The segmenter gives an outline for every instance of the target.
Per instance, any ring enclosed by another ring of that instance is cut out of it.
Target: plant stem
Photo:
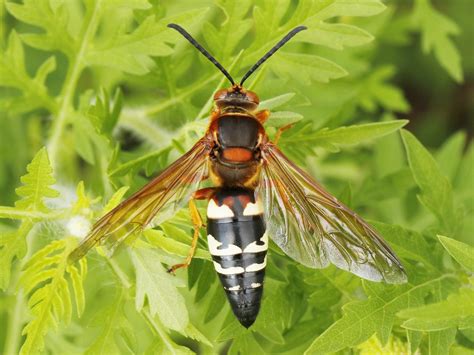
[[[153,317],[148,309],[144,307],[139,312],[156,334],[160,336],[162,340],[169,349],[172,350],[174,349],[169,341],[169,337],[166,332],[158,321]],[[122,284],[123,287],[128,290],[132,287],[132,284],[125,272],[121,269],[117,262],[111,258],[106,258],[107,261],[112,270]]]
[[[84,20],[84,27],[80,41],[79,49],[75,57],[69,59],[68,71],[66,77],[60,97],[61,99],[57,118],[54,120],[50,136],[48,149],[52,167],[55,169],[58,163],[58,156],[62,135],[66,125],[71,109],[77,82],[84,67],[84,59],[88,45],[91,41],[97,29],[100,18],[101,6],[102,0],[96,0],[93,8]]]
[[[28,236],[33,227],[32,221],[24,222],[22,223],[26,234],[19,233],[18,238],[25,238],[27,245],[27,253],[18,264],[13,279],[10,284],[12,290],[19,290],[16,295],[13,310],[8,320],[7,331],[4,349],[4,355],[16,355],[20,346],[21,340],[21,331],[24,321],[22,314],[23,308],[26,304],[25,295],[22,288],[19,285],[19,280],[21,271],[32,255],[32,249],[31,244],[35,236],[33,234],[29,239]]]
[[[120,266],[118,265],[116,261],[109,257],[105,257],[109,265],[114,273],[126,289],[130,289],[132,286],[132,284],[129,279],[125,272],[121,270]]]
[[[216,73],[205,80],[198,82],[187,89],[176,95],[156,105],[150,107],[146,109],[145,113],[146,117],[152,115],[164,110],[168,107],[181,102],[185,98],[189,96],[201,88],[204,87],[211,82],[215,80],[219,77],[220,73]]]
[[[23,322],[21,316],[24,304],[24,296],[23,291],[24,290],[20,289],[16,296],[15,305],[8,324],[6,339],[6,343],[4,349],[4,355],[14,355],[18,353],[19,342],[21,338],[21,329]]]

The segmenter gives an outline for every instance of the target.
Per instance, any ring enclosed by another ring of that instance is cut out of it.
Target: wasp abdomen
[[[229,188],[219,190],[209,202],[208,211],[208,243],[215,267],[234,313],[243,326],[248,327],[253,324],[258,314],[262,295],[268,245],[268,237],[265,231],[262,206],[254,197],[254,191],[245,189]]]

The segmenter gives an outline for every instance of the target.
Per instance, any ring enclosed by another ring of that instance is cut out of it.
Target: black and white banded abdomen
[[[209,250],[215,267],[234,313],[241,323],[247,328],[254,323],[260,308],[260,304],[262,296],[268,244],[268,237],[265,231],[261,201],[255,200],[253,190],[234,188],[222,188],[210,199],[207,213],[208,221],[207,225]]]

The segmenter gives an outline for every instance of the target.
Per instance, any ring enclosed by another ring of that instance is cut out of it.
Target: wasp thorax
[[[222,89],[216,92],[214,99],[216,103],[217,107],[221,108],[228,107],[239,107],[248,110],[255,110],[259,103],[259,98],[254,92],[245,90],[243,87],[235,85],[227,89]]]

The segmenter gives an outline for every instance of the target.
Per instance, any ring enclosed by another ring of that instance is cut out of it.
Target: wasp
[[[141,189],[104,216],[94,225],[90,233],[70,256],[71,262],[80,259],[95,245],[107,240],[117,244],[144,228],[159,214],[174,213],[188,203],[194,232],[190,250],[185,262],[170,267],[171,272],[189,266],[196,248],[200,230],[204,225],[195,200],[207,200],[207,237],[209,252],[234,314],[243,326],[250,327],[255,321],[259,311],[262,297],[269,239],[273,240],[289,257],[310,268],[324,268],[331,263],[360,277],[373,281],[384,281],[388,283],[401,283],[406,281],[405,271],[397,256],[371,226],[328,192],[308,174],[288,159],[276,145],[283,128],[278,131],[273,142],[266,133],[263,125],[270,117],[269,110],[258,110],[259,99],[256,93],[245,89],[243,85],[247,78],[281,47],[306,26],[296,27],[285,36],[254,65],[249,69],[238,85],[223,66],[184,29],[175,23],[167,25],[181,34],[222,72],[231,83],[231,87],[215,92],[214,105],[206,133],[192,148]],[[213,187],[202,188],[201,184],[206,180],[211,181]]]

